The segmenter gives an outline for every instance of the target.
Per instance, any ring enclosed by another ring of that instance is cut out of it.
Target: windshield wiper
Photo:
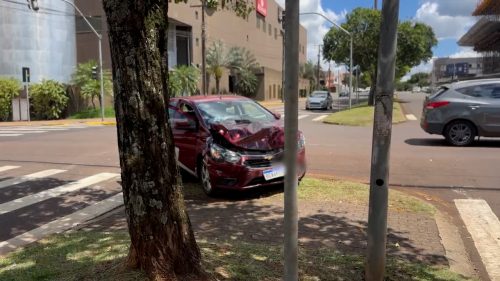
[[[244,123],[245,124],[249,124],[253,122],[247,119],[237,119],[233,121],[236,121],[234,122],[240,124]]]

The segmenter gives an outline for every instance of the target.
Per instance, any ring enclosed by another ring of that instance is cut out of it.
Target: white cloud
[[[460,58],[475,57],[479,57],[482,55],[473,50],[473,48],[469,47],[460,47],[460,50],[457,52],[449,56],[452,58]]]
[[[475,22],[475,18],[467,15],[456,15],[448,13],[442,9],[444,3],[449,3],[446,1],[435,1],[423,3],[417,11],[415,18],[417,21],[425,23],[431,26],[436,34],[438,40],[449,39],[459,39]],[[472,6],[469,11],[472,12],[474,6]]]
[[[406,81],[410,79],[411,77],[411,75],[421,72],[429,73],[432,71],[433,63],[433,58],[427,62],[423,62],[419,65],[415,67],[413,67],[409,73],[404,76],[401,80],[404,81]]]
[[[317,62],[318,45],[322,44],[324,35],[329,31],[332,26],[327,20],[317,15],[304,15],[300,17],[300,22],[307,30],[308,40],[307,53],[308,59]],[[321,0],[300,0],[300,13],[311,12],[321,13],[334,22],[338,23],[345,19],[346,11],[338,14],[331,10],[323,8]],[[323,69],[328,69],[328,63],[322,60],[321,62]],[[285,0],[276,0],[283,8],[285,5]]]
[[[459,16],[470,16],[477,4],[478,0],[421,0],[420,3],[434,3],[438,4],[438,8],[437,12],[442,15]]]

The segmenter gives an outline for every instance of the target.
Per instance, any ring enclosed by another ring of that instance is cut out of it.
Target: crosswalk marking
[[[6,127],[4,128],[0,128],[0,133],[2,133],[8,131],[13,131],[17,132],[22,133],[30,131],[62,131],[67,130],[69,129],[59,128],[46,128],[48,129],[42,128],[10,128],[12,127],[6,128]]]
[[[101,173],[86,178],[57,187],[34,194],[30,195],[1,204],[0,205],[0,215],[37,203],[63,194],[79,190],[102,181],[108,180],[119,176],[119,174],[113,173]]]
[[[24,182],[42,178],[54,175],[60,173],[64,172],[67,170],[52,169],[48,169],[50,170],[46,170],[31,174],[19,177],[6,180],[2,181],[0,181],[0,189],[3,188],[13,185],[19,184]]]
[[[23,134],[1,134],[0,132],[0,137],[13,137],[20,136]]]
[[[45,133],[48,131],[37,130],[32,130],[28,131],[24,131],[21,133],[26,134],[43,133]],[[4,130],[0,131],[3,134],[17,134],[21,131],[12,130],[6,131],[8,130]]]
[[[36,241],[50,234],[59,233],[72,228],[82,223],[112,210],[122,205],[123,203],[123,196],[121,192],[111,197],[103,200],[95,204],[61,218],[57,219],[46,224],[5,241],[0,242],[0,255],[1,255],[14,250],[18,247],[23,246]]]
[[[410,114],[406,114],[406,117],[408,120],[415,121],[418,119],[414,116],[416,115]]]
[[[327,117],[329,116],[327,115],[322,115],[318,117],[313,119],[313,121],[318,122],[316,121],[320,121],[326,118]]]
[[[298,118],[299,120],[305,118],[306,118],[310,115],[300,115]]]
[[[2,172],[14,169],[20,168],[20,166],[1,166],[0,168],[0,172]]]
[[[485,200],[469,199],[455,199],[455,204],[467,228],[473,239],[476,248],[479,254],[491,280],[496,281],[500,281],[500,266],[497,265],[500,260],[500,221],[493,212],[488,204]]]

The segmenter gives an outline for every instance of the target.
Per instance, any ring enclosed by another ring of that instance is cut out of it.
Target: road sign
[[[29,67],[22,67],[22,74],[23,82],[28,83],[30,82],[30,71]]]

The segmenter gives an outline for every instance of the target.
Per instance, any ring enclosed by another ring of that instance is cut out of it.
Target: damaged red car
[[[283,184],[285,172],[284,161],[284,124],[279,114],[273,113],[251,99],[239,96],[193,96],[194,97],[171,98],[169,105],[169,120],[174,137],[176,155],[179,166],[184,170],[200,179],[205,193],[210,195],[219,190],[225,189],[242,190],[256,187]],[[303,134],[299,132],[297,139],[298,143],[298,163],[297,176],[300,180],[305,174],[306,170],[305,151],[305,142]]]

